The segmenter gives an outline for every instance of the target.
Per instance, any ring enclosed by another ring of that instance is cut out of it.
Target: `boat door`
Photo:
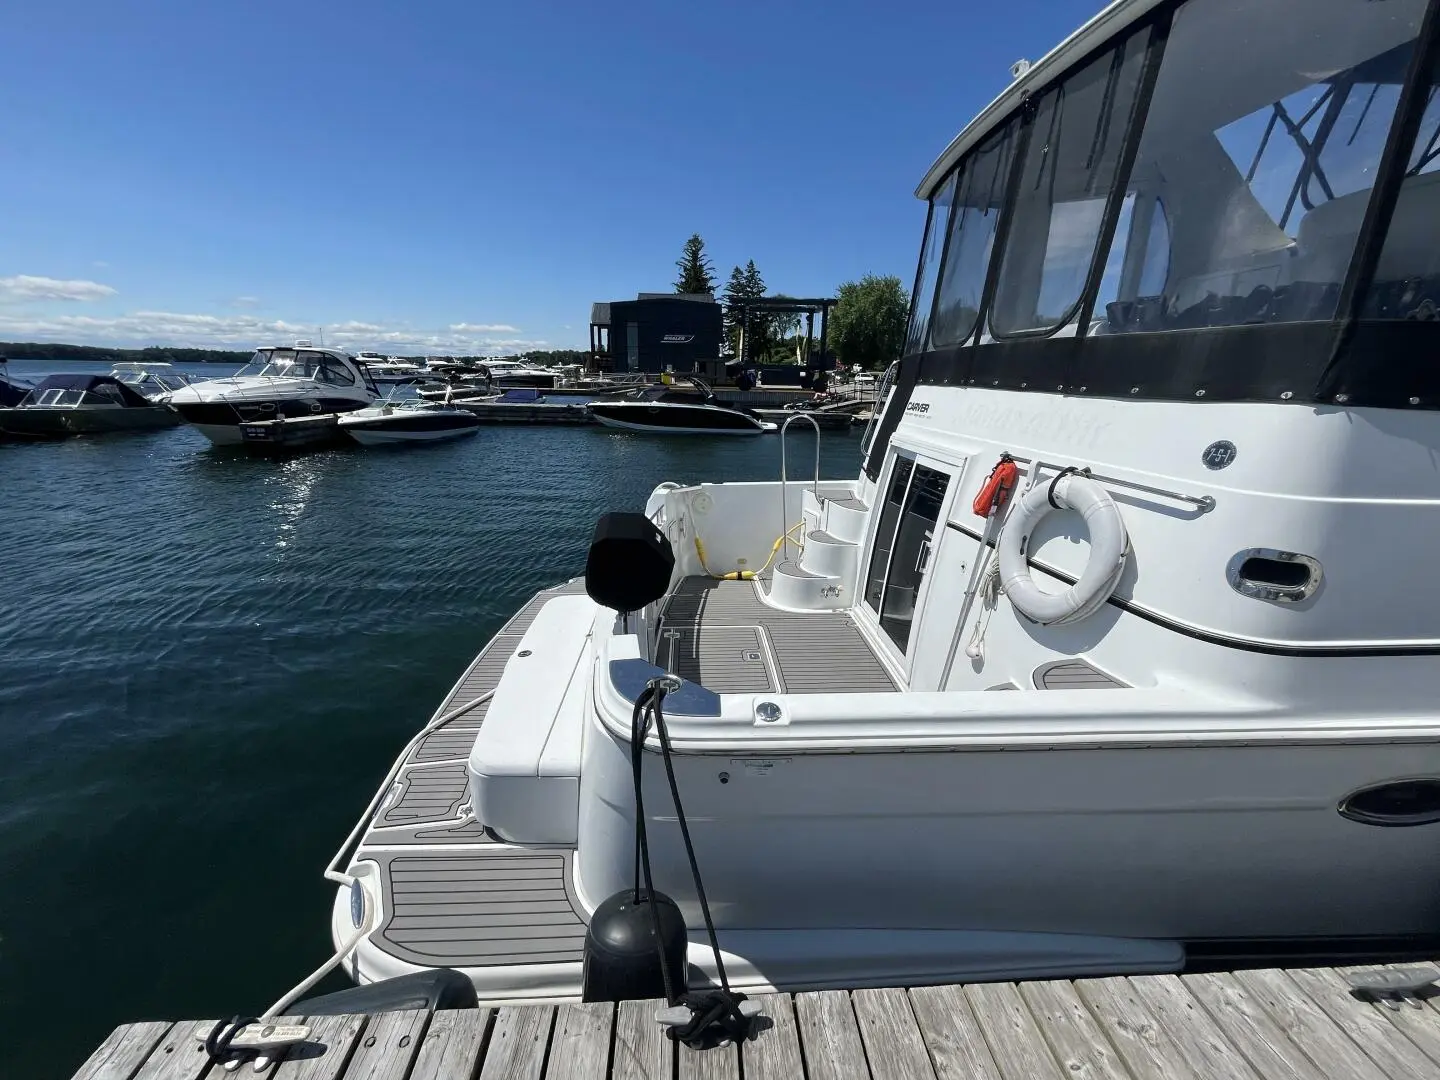
[[[902,448],[896,448],[872,545],[862,601],[875,618],[884,639],[894,651],[908,675],[918,641],[915,625],[925,606],[931,557],[955,492],[957,467]]]

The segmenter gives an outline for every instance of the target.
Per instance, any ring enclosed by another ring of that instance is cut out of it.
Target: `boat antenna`
[[[323,325],[318,328],[321,346],[324,347],[325,344],[324,340],[323,329]]]

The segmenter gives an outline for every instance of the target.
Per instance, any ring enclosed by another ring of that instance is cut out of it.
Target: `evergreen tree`
[[[681,275],[675,284],[675,291],[680,294],[695,293],[713,293],[715,288],[713,265],[704,250],[705,243],[698,233],[692,235],[685,243],[681,259],[675,263]]]
[[[746,268],[734,267],[723,294],[725,333],[732,354],[739,356],[741,335],[745,324],[742,310],[743,302],[764,298],[766,286],[753,260],[747,260]],[[763,312],[751,311],[749,319],[749,346],[747,351],[752,360],[763,361],[769,342],[769,320]]]
[[[741,326],[740,305],[745,298],[745,282],[744,273],[739,266],[734,266],[722,295],[724,338],[728,352],[732,355],[739,356],[739,339]]]

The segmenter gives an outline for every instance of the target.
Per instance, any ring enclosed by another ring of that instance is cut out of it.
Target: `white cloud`
[[[102,260],[94,260],[91,265],[95,268],[109,268],[109,262]]]
[[[183,347],[247,349],[266,344],[285,344],[303,337],[318,341],[322,332],[326,343],[351,348],[411,354],[503,354],[548,345],[546,341],[520,338],[518,328],[504,324],[485,325],[458,323],[441,330],[419,329],[402,324],[353,321],[323,325],[293,322],[238,312],[224,315],[142,311],[111,317],[75,315],[36,315],[0,309],[0,341],[61,341],[66,343],[123,346],[165,345]]]
[[[259,297],[248,296],[238,296],[230,301],[230,306],[237,308],[254,308],[259,306],[261,302]]]
[[[448,328],[451,332],[464,334],[513,333],[519,332],[517,327],[505,324],[474,324],[462,322],[450,324]]]
[[[92,281],[80,279],[69,279],[65,280],[33,275],[15,275],[0,278],[0,299],[13,301],[34,300],[91,301],[115,295],[116,291],[113,287]]]

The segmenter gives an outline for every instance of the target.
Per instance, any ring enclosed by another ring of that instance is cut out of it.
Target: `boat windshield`
[[[286,349],[258,350],[248,364],[237,373],[235,377],[279,377],[295,379],[307,379],[334,385],[354,385],[356,378],[350,367],[333,354],[316,351]]]
[[[162,372],[142,370],[117,371],[114,375],[119,381],[144,394],[151,394],[178,390],[190,384],[188,378],[181,372]]]

